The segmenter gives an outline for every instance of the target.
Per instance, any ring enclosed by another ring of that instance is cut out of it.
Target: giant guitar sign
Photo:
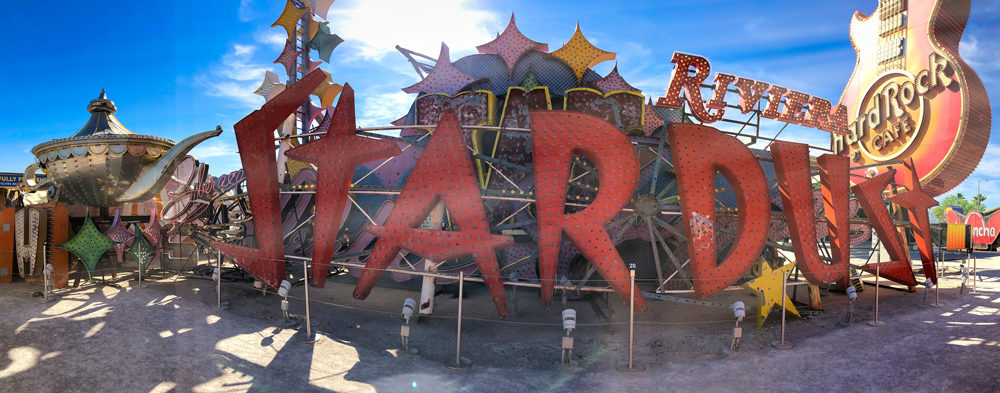
[[[870,17],[857,11],[851,23],[850,37],[857,54],[855,70],[841,97],[840,104],[847,107],[849,116],[848,135],[831,134],[833,152],[850,155],[852,167],[884,164],[913,157],[924,191],[934,196],[941,195],[964,181],[980,162],[989,139],[991,123],[990,105],[982,82],[972,69],[959,56],[958,45],[969,16],[970,4],[969,0],[927,1],[884,0]],[[902,183],[901,173],[897,173],[897,183]],[[863,175],[863,169],[856,169],[856,174]]]

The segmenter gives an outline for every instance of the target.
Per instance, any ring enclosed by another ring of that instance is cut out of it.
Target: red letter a
[[[455,111],[448,108],[414,167],[384,226],[366,225],[365,230],[379,238],[354,291],[355,298],[364,300],[396,255],[404,248],[431,261],[439,262],[471,255],[478,265],[483,278],[490,292],[499,315],[504,318],[508,317],[504,291],[494,249],[512,246],[515,242],[511,236],[491,234],[483,207],[479,186]],[[439,200],[443,200],[446,208],[458,231],[451,231],[416,229],[426,218]]]

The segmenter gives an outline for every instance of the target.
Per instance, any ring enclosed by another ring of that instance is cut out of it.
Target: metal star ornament
[[[612,71],[604,77],[590,83],[603,93],[606,94],[616,91],[627,91],[641,94],[641,90],[634,87],[627,83],[617,70],[617,62]]]
[[[562,47],[548,55],[559,59],[569,66],[573,70],[579,81],[582,80],[582,77],[586,70],[604,61],[615,59],[615,53],[602,50],[591,44],[584,36],[578,23],[575,32],[571,39]]]
[[[335,34],[331,34],[328,26],[324,24],[318,24],[318,30],[313,38],[309,40],[307,46],[318,51],[318,56],[329,64],[333,50],[341,43],[345,41],[342,38]]]
[[[665,124],[665,119],[656,111],[655,107],[650,98],[646,106],[644,115],[643,130],[644,136],[651,136],[655,130]]]
[[[536,87],[541,86],[540,82],[537,79],[533,72],[529,66],[529,70],[526,76],[522,81],[519,86],[526,90],[530,90]]]
[[[159,256],[162,249],[162,226],[159,221],[155,208],[151,208],[150,221],[142,232],[154,250],[153,259]]]
[[[270,71],[266,71],[264,79],[261,86],[253,93],[267,99],[272,91],[279,83],[279,77],[277,74]]]
[[[319,16],[325,20],[329,20],[328,16],[328,12],[332,4],[336,0],[305,0],[311,2],[310,8],[315,15]]]
[[[288,35],[287,40],[292,41],[296,39],[296,35],[295,35],[297,23],[308,10],[307,8],[297,8],[292,0],[287,0],[285,8],[277,20],[270,27],[274,27],[280,26],[286,29],[287,35]]]
[[[88,212],[85,222],[79,233],[66,243],[55,246],[71,252],[79,258],[83,263],[87,271],[89,278],[88,280],[92,280],[94,270],[101,256],[118,243],[101,233],[91,219]]]
[[[500,56],[508,66],[509,74],[509,79],[512,75],[512,70],[519,59],[525,54],[531,51],[548,52],[548,45],[544,43],[539,43],[529,39],[522,34],[516,26],[513,12],[510,21],[504,32],[491,42],[483,45],[477,46],[478,52],[486,54],[495,54]]]
[[[133,224],[134,233],[135,233],[132,246],[128,248],[128,252],[132,257],[136,259],[140,267],[142,274],[146,274],[146,268],[155,250],[145,238],[142,233],[138,224]]]
[[[769,263],[762,261],[761,263],[762,267],[761,276],[753,280],[742,285],[746,289],[754,293],[758,298],[758,303],[757,328],[761,327],[772,308],[781,308],[782,300],[782,286],[784,276],[790,274],[795,265],[794,263],[785,265],[778,269],[772,269]],[[784,299],[787,312],[799,318],[799,313],[789,298],[785,294]]]
[[[282,64],[285,68],[288,75],[292,74],[293,67],[295,67],[296,58],[303,52],[297,51],[290,41],[286,41],[285,47],[283,51],[279,56],[273,63],[276,64]]]
[[[279,95],[285,90],[286,86],[286,85],[282,83],[278,83],[269,93],[267,97],[266,96],[266,101],[270,101]]]
[[[303,70],[304,68],[302,64],[298,65],[296,69],[297,69],[298,72],[306,74],[313,71],[319,67],[319,66],[323,63],[319,61],[315,61],[310,58],[309,61],[309,66],[308,70],[304,71]]]
[[[133,236],[121,220],[120,215],[120,209],[116,209],[115,213],[115,217],[111,226],[104,234],[112,240],[118,242],[114,247],[118,263],[123,262],[123,254],[128,241],[132,239]]]
[[[424,79],[416,84],[402,89],[405,93],[444,93],[450,95],[455,95],[467,86],[481,79],[477,78],[468,75],[459,70],[450,62],[449,47],[442,42],[440,55],[438,58],[435,66]]]

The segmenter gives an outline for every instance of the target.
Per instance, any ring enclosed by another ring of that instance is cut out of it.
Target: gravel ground
[[[576,366],[559,366],[561,304],[543,311],[538,291],[518,289],[516,315],[508,322],[498,321],[484,286],[469,283],[463,309],[462,356],[472,359],[473,367],[458,372],[443,366],[455,359],[457,298],[446,292],[435,297],[435,316],[411,323],[412,346],[420,351],[415,356],[401,351],[399,311],[405,297],[419,297],[419,282],[382,281],[367,301],[355,301],[350,294],[355,279],[349,276],[331,277],[325,289],[310,290],[312,326],[322,337],[316,344],[301,344],[295,338],[296,330],[283,327],[278,295],[263,296],[246,283],[224,283],[222,296],[232,304],[230,310],[215,311],[215,285],[210,281],[171,275],[144,282],[149,287],[141,289],[128,273],[108,282],[113,285],[82,285],[77,289],[59,291],[56,302],[41,303],[30,295],[41,287],[19,281],[0,288],[0,391],[339,391],[439,392],[604,391],[760,391],[769,389],[808,391],[1000,391],[1000,255],[977,261],[984,281],[978,285],[980,295],[958,294],[962,278],[954,273],[942,281],[943,308],[923,307],[924,289],[880,288],[880,317],[887,325],[873,328],[865,323],[874,318],[875,288],[869,284],[856,301],[854,325],[844,328],[836,326],[845,317],[846,295],[834,292],[823,297],[823,315],[788,320],[785,337],[796,345],[791,350],[773,350],[769,344],[780,337],[780,310],[770,316],[759,330],[751,317],[743,323],[743,340],[734,356],[722,352],[732,338],[732,311],[649,299],[650,311],[636,314],[635,360],[647,368],[639,375],[620,374],[615,367],[627,360],[628,314],[621,301],[614,301],[610,326],[596,310],[607,313],[606,300],[570,300],[568,306],[577,310],[580,326],[574,333]],[[757,301],[745,291],[731,291],[707,299],[721,304],[741,300],[752,306]],[[304,314],[303,286],[292,289],[291,311]],[[800,289],[796,300],[807,301],[805,291]]]

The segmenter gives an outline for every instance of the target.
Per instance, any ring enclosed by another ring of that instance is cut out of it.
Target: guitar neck
[[[891,69],[905,68],[905,57],[907,16],[905,4],[905,0],[884,0],[880,2],[879,21],[879,41],[877,59],[879,73]]]

